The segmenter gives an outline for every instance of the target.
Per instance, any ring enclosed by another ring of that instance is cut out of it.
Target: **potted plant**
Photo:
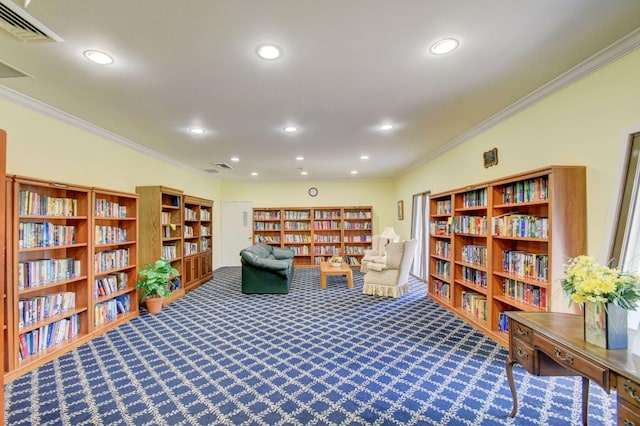
[[[135,286],[136,290],[141,290],[141,300],[144,300],[148,311],[152,314],[160,313],[165,297],[169,296],[171,292],[170,288],[171,278],[177,276],[179,272],[177,269],[173,268],[170,261],[166,259],[160,259],[152,264],[147,264],[139,270],[139,278]]]

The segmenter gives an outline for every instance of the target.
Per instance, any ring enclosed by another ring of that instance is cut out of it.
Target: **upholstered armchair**
[[[363,294],[397,298],[409,291],[408,281],[409,271],[412,264],[417,243],[416,239],[406,241],[389,243],[386,247],[386,259],[384,264],[373,263],[368,266],[369,270],[364,276]]]
[[[374,235],[372,238],[372,248],[364,250],[364,255],[361,261],[361,266],[360,271],[365,274],[368,270],[367,265],[371,262],[382,264],[385,262],[385,257],[386,245],[391,242],[396,242],[400,241],[400,237],[396,234],[392,227],[386,227],[381,235]]]

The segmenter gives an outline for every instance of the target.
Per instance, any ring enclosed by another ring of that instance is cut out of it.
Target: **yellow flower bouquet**
[[[565,265],[565,276],[561,282],[563,290],[570,298],[572,302],[579,303],[591,302],[601,307],[609,303],[613,303],[626,310],[635,309],[640,299],[640,277],[634,273],[630,273],[598,264],[593,257],[582,255],[570,259]]]

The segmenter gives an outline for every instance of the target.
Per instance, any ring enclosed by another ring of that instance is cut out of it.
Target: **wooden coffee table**
[[[324,262],[324,261],[320,263],[320,270],[321,288],[326,290],[326,281],[328,275],[341,275],[346,276],[347,280],[348,288],[353,288],[353,276],[351,268],[345,263],[341,263],[340,267],[335,267],[329,262]]]

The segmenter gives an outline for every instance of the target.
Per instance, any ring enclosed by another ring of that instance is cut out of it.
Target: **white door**
[[[221,220],[222,225],[221,236],[222,266],[240,266],[240,258],[239,253],[242,249],[252,245],[252,213],[253,201],[222,201]]]

